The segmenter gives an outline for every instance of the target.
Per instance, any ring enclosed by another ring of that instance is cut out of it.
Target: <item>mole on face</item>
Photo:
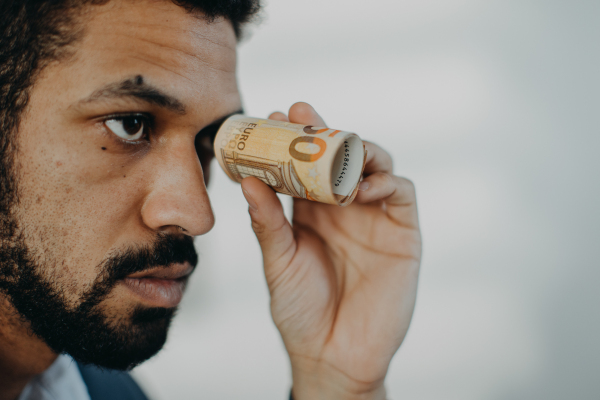
[[[106,150],[108,148],[104,147],[101,147],[102,150]]]
[[[137,75],[139,76],[136,76],[135,81],[136,85],[142,85],[143,83],[143,77],[141,75]]]

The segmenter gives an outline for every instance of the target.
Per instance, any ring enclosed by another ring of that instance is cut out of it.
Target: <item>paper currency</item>
[[[214,144],[216,158],[223,169],[232,180],[240,183],[244,177],[255,176],[278,192],[296,197],[324,203],[346,206],[352,202],[356,195],[366,160],[366,153],[362,141],[356,134],[332,129],[249,117],[242,115],[234,115],[223,123],[216,136]]]

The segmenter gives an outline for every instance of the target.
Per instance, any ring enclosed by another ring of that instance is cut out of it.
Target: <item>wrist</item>
[[[293,386],[292,391],[294,400],[386,400],[386,391],[384,385],[384,378],[366,381],[355,378],[334,367],[322,362],[307,360],[303,360],[300,362],[292,362],[292,366]]]

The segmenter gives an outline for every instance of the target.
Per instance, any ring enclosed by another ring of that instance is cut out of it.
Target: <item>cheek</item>
[[[23,157],[20,161],[18,219],[25,234],[27,245],[47,268],[48,277],[61,285],[71,298],[76,298],[93,283],[99,272],[99,265],[112,250],[123,247],[123,243],[130,243],[133,237],[139,236],[139,209],[144,194],[143,179],[136,176],[133,166],[109,161],[110,156],[102,153],[82,159],[62,151],[49,151],[53,143],[46,143],[43,149],[29,152],[38,157]]]

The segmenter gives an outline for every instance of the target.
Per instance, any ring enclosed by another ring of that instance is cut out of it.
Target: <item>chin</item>
[[[77,361],[84,364],[92,364],[103,368],[121,370],[129,370],[149,359],[159,352],[165,344],[169,327],[176,310],[175,308],[159,308],[137,307],[132,314],[126,326],[122,323],[110,328],[101,329],[100,334],[89,335],[85,343],[79,343],[61,351],[69,354]]]

